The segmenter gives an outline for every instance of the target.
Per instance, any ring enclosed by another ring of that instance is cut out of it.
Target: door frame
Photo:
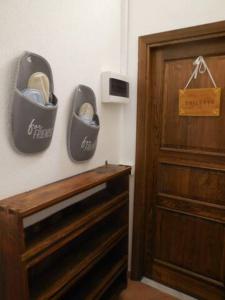
[[[138,81],[137,104],[137,120],[136,143],[135,183],[134,204],[133,234],[132,259],[131,278],[135,280],[140,280],[144,275],[145,240],[146,226],[146,210],[151,211],[151,207],[152,205],[150,196],[151,194],[151,174],[147,171],[152,168],[150,167],[146,157],[149,157],[149,149],[151,149],[151,138],[149,129],[152,125],[151,120],[147,120],[150,114],[151,104],[151,90],[148,83],[150,75],[151,53],[152,49],[160,46],[176,44],[213,38],[221,37],[225,36],[225,21],[218,22],[190,27],[181,29],[153,34],[139,37],[138,64]]]

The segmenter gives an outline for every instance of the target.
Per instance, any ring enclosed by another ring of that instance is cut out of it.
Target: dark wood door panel
[[[173,266],[168,263],[164,263],[160,261],[156,260],[153,262],[152,273],[148,273],[147,275],[164,284],[167,283],[169,286],[182,291],[200,300],[204,299],[205,300],[224,300],[224,285],[214,280],[206,278],[181,268]]]
[[[183,151],[180,149],[163,149],[161,148],[159,152],[159,156],[158,161],[160,163],[181,165],[182,166],[187,166],[211,170],[222,172],[224,172],[225,170],[225,157],[222,153],[222,156],[212,153],[214,152],[208,153],[199,153],[195,151]]]
[[[225,230],[223,224],[200,219],[197,217],[188,216],[182,213],[169,211],[162,209],[157,209],[156,216],[156,230],[155,237],[154,258],[174,265],[204,276],[210,278],[214,279],[222,283],[224,279],[224,248]]]
[[[223,37],[216,37],[214,38],[204,39],[200,40],[186,41],[178,43],[175,43],[162,47],[164,54],[164,59],[167,61],[177,60],[184,59],[188,59],[192,58],[193,60],[196,56],[200,56],[203,55],[207,58],[211,56],[219,56],[224,55],[225,43],[225,41]]]
[[[190,150],[198,150],[199,153],[204,152],[215,152],[225,155],[225,135],[223,135],[223,128],[225,128],[225,95],[222,91],[221,104],[221,115],[218,117],[213,117],[209,118],[205,117],[189,117],[179,116],[179,101],[178,90],[184,88],[193,70],[193,58],[179,60],[165,61],[164,83],[163,94],[163,115],[162,130],[161,147]],[[217,56],[207,57],[207,63],[213,75],[218,87],[224,88],[225,84],[225,72],[223,71],[225,68],[225,55],[221,56]],[[209,78],[208,74],[204,73],[191,83],[190,87],[212,87],[212,83]]]
[[[221,172],[213,170],[199,168],[187,166],[181,166],[165,164],[160,164],[159,173],[160,180],[158,182],[158,192],[171,195],[184,197],[189,199],[201,201],[214,204],[217,204],[225,207],[225,172]]]
[[[214,221],[218,223],[225,224],[225,206],[222,206],[208,203],[200,201],[190,199],[178,196],[175,196],[167,194],[159,193],[156,202],[156,207],[166,209],[170,211],[173,211],[196,217],[207,220]]]

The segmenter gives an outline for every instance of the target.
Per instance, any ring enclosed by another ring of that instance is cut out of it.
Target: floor
[[[125,291],[124,290],[120,296],[119,300],[176,300],[179,298],[176,298],[167,294],[163,293],[160,291],[154,288],[147,286],[147,285],[140,282],[133,281],[129,281],[128,287]]]

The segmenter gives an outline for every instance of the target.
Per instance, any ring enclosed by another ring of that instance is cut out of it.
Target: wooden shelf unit
[[[74,299],[79,300],[110,299],[127,286],[128,227],[129,181],[130,167],[119,165],[107,165],[79,175],[0,201],[0,300],[9,300]],[[51,214],[27,227],[24,226],[24,220],[29,217],[46,209],[52,208],[57,204],[89,190],[105,183],[101,190],[82,200]]]

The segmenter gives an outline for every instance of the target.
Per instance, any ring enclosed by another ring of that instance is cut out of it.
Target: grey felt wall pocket
[[[29,153],[36,153],[45,150],[50,144],[52,138],[56,116],[58,106],[57,103],[57,99],[54,94],[54,88],[52,72],[49,63],[42,57],[33,53],[26,52],[20,59],[18,66],[16,77],[16,83],[12,106],[12,133],[15,146],[20,152]],[[37,72],[41,72],[47,75],[49,82],[49,89],[51,97],[50,105],[44,105],[33,101],[22,92],[27,88],[27,84],[30,76]]]
[[[88,87],[83,85],[79,85],[75,90],[72,106],[71,113],[68,130],[68,151],[70,156],[73,161],[84,161],[90,159],[94,154],[96,149],[97,143],[97,139],[100,127],[99,123],[99,119],[97,114],[96,101],[95,95],[92,89]]]

